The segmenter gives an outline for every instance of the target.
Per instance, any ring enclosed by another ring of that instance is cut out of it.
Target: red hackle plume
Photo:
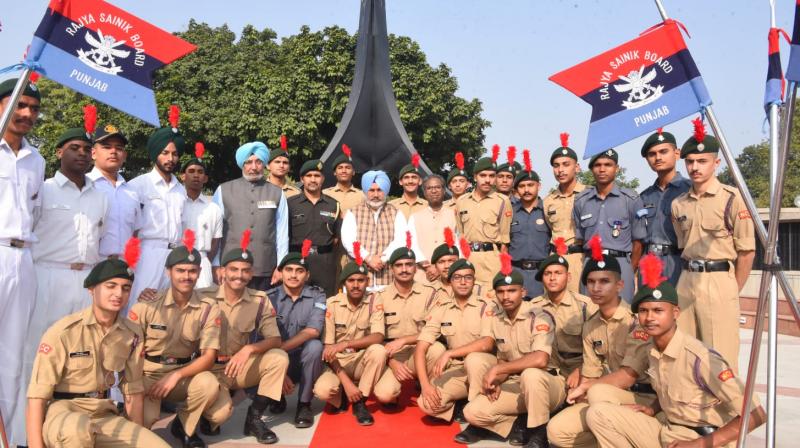
[[[458,169],[462,171],[464,170],[465,166],[465,161],[464,156],[462,152],[457,152],[455,155],[455,164]]]
[[[249,246],[251,240],[251,236],[252,232],[251,229],[245,229],[241,237],[240,244],[240,246],[243,252],[247,250]]]
[[[361,244],[358,240],[353,243],[353,248],[355,263],[360,266],[363,265],[363,261],[364,261],[361,254]]]
[[[197,159],[202,159],[203,156],[205,152],[205,148],[203,143],[201,142],[196,142],[195,145],[195,155]]]
[[[523,152],[523,156],[524,168],[526,172],[531,172],[532,170],[532,166],[529,149],[524,149]]]
[[[445,227],[444,231],[444,235],[445,243],[450,248],[454,247],[455,243],[454,233],[452,229],[449,227]]]
[[[499,156],[500,151],[500,147],[498,144],[494,144],[492,148],[492,160],[496,163]]]
[[[639,268],[642,276],[642,283],[653,289],[657,288],[663,281],[668,279],[662,275],[663,271],[663,262],[659,257],[651,253],[649,253],[641,259]]]
[[[301,256],[304,260],[309,254],[311,249],[312,243],[313,242],[309,239],[304,239],[301,249]]]
[[[412,244],[412,236],[410,231],[406,231],[406,248],[410,250],[411,250]]]
[[[346,144],[342,144],[342,151],[344,155],[348,158],[351,158],[352,152],[351,148]]]
[[[703,141],[706,135],[705,126],[704,127],[702,116],[692,120],[694,127],[694,136],[695,140],[699,143]]]
[[[555,251],[559,256],[563,256],[567,254],[568,250],[564,237],[557,237],[553,242],[555,247]]]
[[[506,253],[501,253],[500,256],[501,268],[500,270],[502,274],[507,276],[512,273],[512,258],[510,254]]]
[[[508,165],[513,165],[515,161],[516,157],[517,150],[516,146],[512,145],[508,147],[507,152],[507,161]]]
[[[420,164],[420,156],[418,153],[414,153],[412,156],[411,161],[411,165],[416,169],[418,169]]]
[[[657,130],[658,135],[662,135],[663,133],[663,127],[659,127]]]
[[[462,237],[463,238],[460,238],[459,244],[461,252],[461,257],[465,259],[468,259],[471,254],[471,251],[470,246],[466,239]]]
[[[563,147],[568,147],[569,143],[569,133],[563,132],[564,133],[560,133],[560,138],[562,148]]]
[[[177,131],[179,125],[180,117],[180,108],[174,104],[170,106],[168,118],[172,129]]]
[[[135,237],[131,237],[126,243],[125,245],[123,257],[125,261],[128,265],[131,270],[134,270],[139,260],[141,252],[140,244],[140,240]]]
[[[591,252],[592,259],[596,261],[603,261],[603,253],[602,241],[599,235],[595,234],[589,241],[589,245]]]
[[[184,233],[183,240],[183,244],[186,248],[189,253],[193,251],[195,243],[195,232],[190,229],[186,229]]]
[[[288,146],[287,139],[286,135],[281,135],[280,138],[280,147],[284,152],[288,152]]]
[[[84,117],[84,127],[88,135],[94,134],[96,128],[97,120],[97,109],[95,105],[91,104],[88,104],[83,107]]]
[[[30,84],[36,84],[40,77],[39,73],[35,72],[31,72],[29,79]]]

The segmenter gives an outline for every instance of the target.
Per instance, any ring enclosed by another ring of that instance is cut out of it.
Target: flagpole
[[[21,72],[17,82],[0,119],[0,138],[4,138],[7,129],[14,111],[16,110],[16,105],[19,101],[25,89],[28,86],[30,74],[32,73],[32,69],[28,67],[24,67]]]

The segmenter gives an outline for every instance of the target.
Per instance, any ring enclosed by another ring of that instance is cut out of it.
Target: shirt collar
[[[523,301],[520,305],[519,309],[513,321],[509,317],[503,309],[502,313],[503,319],[506,323],[512,324],[516,321],[525,320],[531,318],[529,310],[532,305],[530,302]]]
[[[38,151],[35,147],[31,145],[24,136],[21,141],[20,149],[16,154],[17,159],[21,159],[33,153]],[[7,150],[13,154],[13,150],[3,137],[0,141],[0,149],[4,149]]]
[[[177,183],[177,179],[174,174],[170,174],[170,181],[168,185],[163,178],[158,172],[155,166],[148,174],[152,183],[156,185],[160,183],[167,186],[172,187]]]
[[[563,194],[557,187],[554,189],[554,193],[556,197],[568,197],[579,193],[586,189],[586,185],[581,183],[582,182],[577,182],[571,194],[567,195]]]
[[[64,176],[59,169],[55,174],[53,178],[55,182],[60,188],[64,188],[64,186],[68,184],[73,185],[77,190],[77,186],[65,176]],[[85,175],[84,176],[84,181],[85,183],[83,191],[94,186],[94,183],[92,179]]]
[[[81,311],[81,317],[84,324],[88,326],[97,324],[96,316],[94,314],[93,309],[91,306]],[[119,326],[121,314],[117,312],[117,316],[113,324],[108,331],[109,333],[117,327]]]
[[[201,305],[201,301],[199,296],[196,291],[193,291],[188,303],[188,306],[195,308],[199,307]],[[171,287],[167,289],[165,297],[164,302],[163,302],[165,306],[169,306],[175,304],[175,302],[172,293],[172,289]]]
[[[88,178],[95,182],[101,181],[108,182],[108,181],[98,168],[94,167],[87,175]],[[121,174],[117,173],[117,177],[116,179],[117,185],[121,185],[127,182]]]
[[[521,201],[522,200],[515,200],[517,201],[512,201],[512,209],[515,211],[520,211],[525,210]],[[542,197],[537,197],[537,201],[531,212],[538,209],[543,210],[543,202],[541,198]]]
[[[651,349],[651,354],[659,360],[663,354],[673,359],[677,359],[680,355],[686,341],[686,334],[677,328],[671,340],[663,352],[659,352],[654,343]]]
[[[199,202],[204,204],[208,204],[210,199],[206,197],[206,196],[201,193],[196,200],[191,199],[187,193],[187,201],[190,203],[197,203]]]
[[[629,305],[625,301],[621,300],[614,313],[611,318],[607,320],[602,318],[602,314],[598,313],[599,316],[605,321],[621,321],[627,317],[631,315],[631,310]]]

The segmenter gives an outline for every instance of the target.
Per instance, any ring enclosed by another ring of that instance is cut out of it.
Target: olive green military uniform
[[[485,285],[490,285],[494,276],[500,269],[499,253],[501,245],[508,245],[510,241],[510,231],[513,212],[509,198],[496,192],[492,192],[480,200],[474,191],[459,198],[456,204],[456,211],[457,233],[463,237],[470,243],[472,250],[469,260],[475,267],[476,281]]]
[[[345,293],[340,293],[327,299],[323,344],[328,345],[359,339],[374,333],[384,334],[385,330],[384,310],[381,298],[373,294],[367,294],[357,306],[351,305]],[[386,350],[382,344],[373,344],[365,349],[357,350],[350,349],[337,354],[337,360],[346,373],[356,384],[364,397],[368,397],[380,378],[386,365]],[[314,385],[314,393],[316,397],[337,407],[341,404],[340,381],[337,374],[327,366]]]
[[[554,372],[536,368],[529,368],[516,375],[512,375],[500,386],[501,392],[495,401],[490,401],[485,395],[481,394],[471,400],[464,410],[465,417],[471,424],[488,429],[504,437],[508,436],[517,415],[528,412],[527,427],[534,428],[547,423],[551,411],[561,405],[566,397],[565,380]],[[553,347],[556,327],[553,315],[527,302],[522,302],[515,318],[511,320],[504,311],[495,312],[489,311],[482,324],[481,337],[489,337],[493,339],[497,348],[497,358],[484,352],[481,357],[484,364],[478,369],[485,374],[495,363],[514,361],[539,350],[550,355]],[[468,364],[468,371],[474,366]]]
[[[574,244],[575,236],[575,224],[572,213],[575,199],[578,193],[586,189],[585,185],[579,182],[575,186],[574,191],[568,195],[564,195],[556,188],[545,197],[543,203],[545,218],[551,230],[553,240],[563,237],[568,246]],[[583,265],[583,254],[581,248],[579,253],[571,253],[565,256],[569,264],[569,271],[571,278],[568,285],[568,289],[575,291],[579,291],[580,285],[580,278]]]
[[[115,383],[115,373],[120,377],[119,387],[124,395],[143,393],[145,389],[142,380],[142,333],[139,327],[122,316],[106,331],[99,325],[90,307],[59,320],[44,333],[38,348],[26,397],[49,400],[43,427],[43,438],[46,446],[64,448],[92,446],[101,447],[148,447],[165,448],[170,446],[152,432],[122,417],[114,403],[106,398],[108,391]]]
[[[144,336],[144,386],[146,390],[166,375],[190,362],[204,350],[219,350],[221,319],[219,308],[213,299],[203,298],[195,291],[182,309],[176,304],[172,296],[172,289],[167,289],[151,301],[138,301],[129,312],[129,320],[139,324]],[[205,417],[215,428],[230,417],[233,408],[225,406],[226,400],[215,375],[207,370],[189,378],[181,379],[164,400],[172,402],[185,402],[186,406],[179,409],[178,414],[187,435],[192,435],[201,416]],[[144,423],[148,428],[159,418],[161,401],[147,396],[144,401]]]
[[[531,300],[532,304],[549,312],[554,316],[556,323],[555,341],[550,359],[550,368],[558,369],[565,378],[576,368],[580,367],[583,361],[583,325],[599,308],[587,297],[573,291],[567,290],[561,302],[556,306],[546,295],[539,296]]]

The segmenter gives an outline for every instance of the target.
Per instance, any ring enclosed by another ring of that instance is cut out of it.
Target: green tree
[[[769,207],[769,198],[770,194],[769,181],[770,162],[769,149],[769,143],[765,141],[758,144],[747,146],[736,159],[737,164],[757,207]],[[794,150],[789,152],[784,188],[784,192],[781,203],[782,207],[792,207],[795,197],[800,195],[800,178],[795,174],[800,172],[800,158]],[[720,181],[729,185],[735,186],[729,169],[727,166],[719,176]],[[796,125],[793,131],[793,143],[797,144],[800,131]]]
[[[251,26],[244,27],[239,38],[226,26],[214,27],[191,20],[187,30],[177,35],[197,45],[198,50],[157,72],[154,83],[159,113],[165,126],[169,104],[178,104],[182,110],[180,128],[188,142],[204,141],[210,165],[210,187],[241,175],[234,159],[235,150],[246,141],[262,140],[270,147],[278,146],[280,134],[287,134],[294,173],[307,158],[321,156],[335,132],[347,103],[353,76],[356,37],[337,25],[314,32],[304,25],[298,34],[277,41],[276,33],[270,29],[258,30]],[[411,140],[433,170],[439,171],[451,161],[455,151],[462,151],[469,160],[476,160],[483,152],[484,130],[490,123],[481,117],[482,105],[478,99],[467,100],[456,96],[458,85],[447,65],[430,66],[418,44],[407,37],[389,35],[390,55],[394,88],[401,117]],[[82,121],[82,107],[92,100],[43,78],[39,83],[43,94],[43,115],[32,136],[48,161],[48,176],[58,167],[52,142],[66,127],[79,126]],[[115,123],[130,139],[127,176],[131,177],[150,169],[145,143],[153,127],[98,103],[99,123]]]
[[[616,186],[623,187],[638,191],[638,187],[640,186],[640,182],[638,178],[628,179],[626,173],[626,167],[620,167],[615,180]],[[589,170],[584,170],[578,173],[578,180],[588,186],[595,186],[595,181],[592,172]]]

